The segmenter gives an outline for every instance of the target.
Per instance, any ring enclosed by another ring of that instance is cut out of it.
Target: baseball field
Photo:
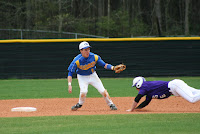
[[[200,131],[200,102],[192,104],[181,98],[173,96],[167,99],[161,100],[153,100],[146,108],[130,113],[125,111],[130,108],[130,107],[134,98],[138,93],[136,89],[131,87],[132,83],[132,78],[101,78],[102,82],[109,93],[111,98],[118,108],[118,111],[111,111],[97,90],[91,86],[89,86],[89,90],[86,101],[82,108],[77,111],[70,111],[71,106],[78,102],[79,90],[77,79],[73,79],[72,86],[73,86],[73,90],[72,94],[68,94],[67,87],[67,79],[18,79],[0,80],[0,134],[7,134],[17,133],[36,134],[76,134],[111,133],[120,133],[157,134],[167,134],[171,133],[176,134],[198,134]],[[168,81],[176,78],[184,80],[189,85],[200,90],[200,77],[147,77],[146,80],[164,80]],[[30,112],[10,112],[12,107],[36,107],[38,111]]]

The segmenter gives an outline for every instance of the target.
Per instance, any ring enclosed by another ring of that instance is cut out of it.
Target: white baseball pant
[[[180,96],[182,97],[188,101],[192,103],[194,103],[200,100],[200,90],[194,88],[187,85],[184,81],[177,79],[170,81],[168,85],[168,89],[169,88],[171,89],[169,90],[172,94],[176,96]]]
[[[88,90],[88,86],[89,84],[96,88],[101,95],[102,93],[102,95],[104,98],[108,106],[111,106],[109,105],[113,104],[112,100],[111,100],[107,91],[104,87],[101,81],[96,72],[92,73],[94,74],[88,75],[81,75],[77,74],[77,77],[80,89],[79,102],[80,105],[82,105],[85,101]]]

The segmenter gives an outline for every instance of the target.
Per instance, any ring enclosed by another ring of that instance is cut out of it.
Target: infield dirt
[[[42,99],[28,99],[6,100],[0,100],[0,117],[20,117],[41,116],[53,116],[74,115],[93,115],[114,114],[140,114],[161,113],[200,113],[200,101],[196,103],[193,104],[188,102],[182,98],[180,97],[174,97],[174,96],[167,99],[162,100],[158,100],[156,99],[152,100],[150,104],[144,108],[143,109],[132,112],[126,112],[126,110],[130,108],[134,99],[134,97],[112,97],[112,100],[117,107],[119,109],[115,111],[110,110],[109,106],[108,106],[103,98],[86,98],[86,101],[82,107],[76,111],[71,111],[71,107],[77,103],[78,102],[78,98],[64,98]],[[33,107],[37,108],[37,111],[33,112],[11,112],[11,109],[15,107]],[[139,102],[141,102],[145,99],[143,98],[144,99]]]

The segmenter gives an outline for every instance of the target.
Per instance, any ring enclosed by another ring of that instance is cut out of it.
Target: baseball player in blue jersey
[[[133,85],[131,86],[136,87],[136,88],[139,92],[134,101],[133,102],[131,109],[130,109],[126,111],[131,112],[135,110],[133,109],[140,109],[146,106],[150,103],[152,99],[164,99],[169,97],[172,95],[176,96],[180,96],[184,98],[186,100],[192,103],[194,103],[200,100],[200,90],[194,88],[187,85],[184,81],[177,79],[175,79],[171,81],[146,81],[144,77],[137,77],[133,79]],[[137,107],[137,105],[143,96],[146,96],[146,100],[143,102]]]
[[[113,103],[107,91],[104,87],[95,70],[96,68],[96,64],[97,64],[105,68],[105,69],[114,70],[116,71],[116,66],[114,66],[110,64],[105,63],[101,58],[101,57],[94,53],[90,52],[90,47],[91,47],[88,42],[81,42],[79,45],[80,54],[75,57],[71,63],[68,68],[69,73],[68,74],[68,92],[71,93],[72,91],[72,85],[71,87],[72,77],[73,73],[75,72],[77,73],[77,77],[80,89],[79,101],[76,105],[72,106],[71,110],[76,111],[79,107],[80,109],[85,101],[88,90],[88,85],[90,84],[95,87],[104,98],[108,106],[110,106],[110,109],[113,110],[117,110],[117,108]]]

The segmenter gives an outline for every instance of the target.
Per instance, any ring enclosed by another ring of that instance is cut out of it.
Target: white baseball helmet
[[[80,43],[79,46],[79,50],[89,48],[87,47],[91,47],[88,42],[84,41]]]
[[[142,85],[145,80],[146,82],[145,78],[140,76],[141,77],[136,77],[133,79],[133,83],[132,87],[136,86],[136,88],[140,88]]]

